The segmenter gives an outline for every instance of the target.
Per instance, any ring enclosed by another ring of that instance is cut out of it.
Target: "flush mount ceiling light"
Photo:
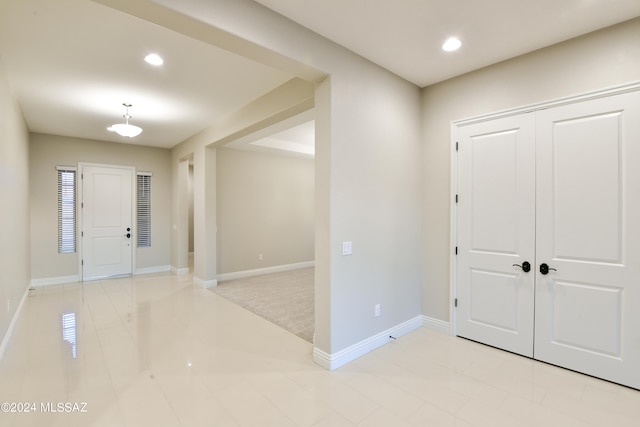
[[[129,124],[129,120],[131,117],[128,110],[133,105],[125,103],[121,104],[126,107],[126,113],[122,116],[126,119],[126,123],[122,124],[115,124],[106,129],[113,131],[124,137],[132,138],[140,134],[143,131],[140,127]]]
[[[445,51],[450,52],[458,50],[461,46],[462,43],[458,38],[452,37],[448,39],[447,39],[443,45],[442,44],[442,49]]]
[[[162,65],[164,61],[163,60],[158,54],[152,53],[147,55],[144,59],[146,62],[152,65],[158,66]]]

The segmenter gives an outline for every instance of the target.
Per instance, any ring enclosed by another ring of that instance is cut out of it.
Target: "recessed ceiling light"
[[[442,48],[444,51],[451,52],[457,50],[461,47],[462,43],[459,39],[453,37],[448,39],[447,39],[443,45],[442,44]]]
[[[160,56],[154,53],[150,53],[152,54],[149,54],[144,58],[146,62],[152,65],[158,66],[162,65],[164,61],[163,60]]]

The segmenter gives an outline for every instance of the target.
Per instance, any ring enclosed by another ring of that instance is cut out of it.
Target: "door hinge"
[[[83,266],[84,262],[85,261],[81,260],[81,266]]]
[[[454,300],[454,307],[457,307],[458,305],[458,300],[456,297]]]
[[[84,233],[82,230],[81,232],[81,237],[85,236],[84,235]]]
[[[459,254],[458,253],[458,248],[456,245],[455,250],[455,255]]]
[[[458,151],[459,146],[457,141],[456,140],[455,150]]]
[[[456,194],[455,197],[455,203],[458,203],[458,194]]]
[[[83,202],[81,202],[81,208],[85,207],[84,206]]]

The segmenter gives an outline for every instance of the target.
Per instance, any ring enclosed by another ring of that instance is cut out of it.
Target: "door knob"
[[[529,262],[526,261],[521,264],[523,265],[513,264],[513,266],[516,266],[520,268],[525,272],[529,272],[531,270],[531,266]]]
[[[549,270],[558,271],[554,268],[549,267],[546,263],[542,263],[540,266],[540,273],[544,275],[548,274]]]

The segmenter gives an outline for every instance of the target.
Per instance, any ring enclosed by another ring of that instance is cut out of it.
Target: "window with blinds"
[[[151,247],[151,174],[147,173],[138,173],[137,178],[137,247]]]
[[[76,169],[72,167],[65,167],[57,166],[58,186],[58,253],[76,253]]]

